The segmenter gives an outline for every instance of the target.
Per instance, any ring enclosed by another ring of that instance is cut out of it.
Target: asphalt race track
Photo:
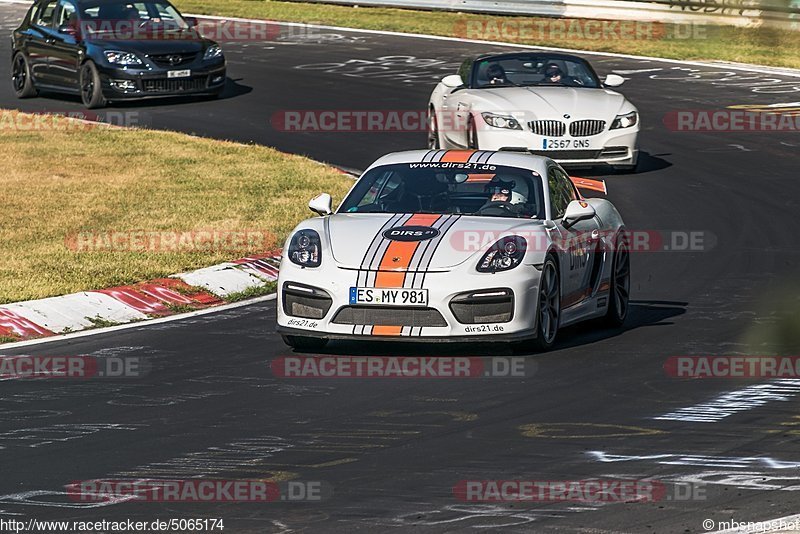
[[[660,417],[766,382],[749,380],[681,380],[667,376],[662,366],[671,355],[769,353],[770,346],[748,347],[744,340],[752,326],[771,322],[770,297],[797,276],[800,253],[796,133],[671,132],[662,121],[670,111],[800,102],[800,78],[719,68],[595,56],[592,63],[602,76],[614,70],[629,78],[622,90],[642,111],[643,169],[636,175],[608,175],[609,195],[633,230],[703,232],[705,250],[633,254],[633,313],[622,333],[583,326],[563,331],[555,351],[530,357],[531,377],[429,380],[298,380],[274,378],[269,361],[291,353],[276,335],[274,300],[175,322],[4,351],[8,354],[143,356],[153,365],[150,375],[142,380],[46,381],[0,381],[1,515],[18,519],[223,518],[227,532],[491,532],[502,528],[509,532],[703,532],[702,520],[762,520],[796,514],[800,483],[800,438],[792,429],[800,403],[800,381],[782,384],[783,397],[742,401],[737,412],[699,422]],[[290,38],[264,43],[226,44],[230,81],[222,100],[127,104],[110,111],[137,111],[153,127],[268,145],[350,168],[362,168],[384,152],[422,147],[425,133],[285,133],[271,127],[272,115],[285,110],[424,109],[431,88],[468,54],[503,49],[484,45],[322,30],[312,39]],[[77,479],[124,478],[234,478],[324,481],[334,495],[320,502],[254,504],[124,503],[104,506],[77,502],[64,495],[64,486]],[[452,490],[460,480],[578,480],[592,478],[658,479],[671,488],[680,483],[696,483],[703,495],[645,503],[462,503]],[[395,346],[337,343],[327,353],[367,355],[510,355],[496,346]],[[77,99],[54,96],[25,101],[14,100],[9,83],[1,83],[0,107],[36,111],[81,110]],[[1,5],[2,32],[9,32],[21,16],[22,7]],[[9,39],[0,39],[0,73],[9,73]]]

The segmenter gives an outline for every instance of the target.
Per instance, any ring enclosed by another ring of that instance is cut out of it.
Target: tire
[[[438,127],[438,120],[434,108],[430,106],[429,110],[428,127],[428,148],[431,150],[439,150],[441,146]]]
[[[468,122],[467,141],[467,148],[473,150],[478,150],[479,148],[477,129],[474,121],[471,117]]]
[[[322,338],[291,336],[282,336],[284,343],[293,348],[299,351],[313,351],[322,349],[328,344],[328,339]]]
[[[17,52],[12,59],[12,84],[16,97],[21,99],[34,97],[39,95],[34,83],[30,66],[26,57],[22,52]]]
[[[96,109],[104,107],[107,103],[102,91],[102,85],[98,70],[92,61],[88,61],[83,64],[80,73],[80,89],[82,102],[87,109]]]
[[[616,328],[622,327],[628,315],[630,306],[629,302],[630,286],[630,253],[627,240],[623,235],[619,235],[616,240],[616,244],[612,264],[608,310],[602,321],[605,326]]]
[[[554,346],[558,334],[560,319],[560,306],[561,302],[560,279],[558,265],[552,255],[548,255],[543,266],[539,286],[539,293],[537,298],[536,317],[536,338],[528,342],[521,342],[512,344],[512,350],[516,353],[520,353],[524,350],[533,350],[537,352],[546,352]]]

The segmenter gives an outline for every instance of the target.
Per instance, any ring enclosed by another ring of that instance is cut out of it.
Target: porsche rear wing
[[[606,184],[604,180],[595,180],[584,178],[578,177],[574,177],[570,176],[571,180],[576,187],[580,189],[589,190],[604,193],[602,194],[607,194],[607,189]]]

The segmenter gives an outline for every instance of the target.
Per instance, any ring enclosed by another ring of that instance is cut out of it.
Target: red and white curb
[[[280,258],[280,251],[249,257],[194,271],[130,285],[24,302],[0,305],[0,334],[6,341],[23,341],[70,333],[88,329],[148,320],[226,304],[226,298],[249,289],[263,287],[268,283],[277,280]]]

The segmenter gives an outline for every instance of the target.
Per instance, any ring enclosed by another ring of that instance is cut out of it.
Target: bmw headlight
[[[477,271],[487,273],[492,273],[506,271],[513,269],[521,263],[524,257],[527,246],[527,242],[523,237],[517,236],[508,236],[495,243],[484,255],[478,263],[477,267]]]
[[[612,123],[610,129],[619,129],[631,127],[637,124],[638,120],[638,113],[635,111],[622,115],[617,116]]]
[[[321,263],[321,240],[319,235],[315,230],[305,229],[299,231],[292,237],[288,251],[288,258],[294,263],[303,267],[318,267]]]
[[[120,51],[111,51],[104,51],[105,56],[109,63],[122,66],[136,66],[143,65],[143,63],[139,57],[132,53]]]
[[[517,130],[522,130],[522,129],[518,121],[512,117],[508,116],[498,115],[491,113],[485,112],[481,114],[486,123],[497,128]]]
[[[203,59],[208,60],[218,58],[223,56],[222,48],[218,45],[212,45],[205,51]]]

